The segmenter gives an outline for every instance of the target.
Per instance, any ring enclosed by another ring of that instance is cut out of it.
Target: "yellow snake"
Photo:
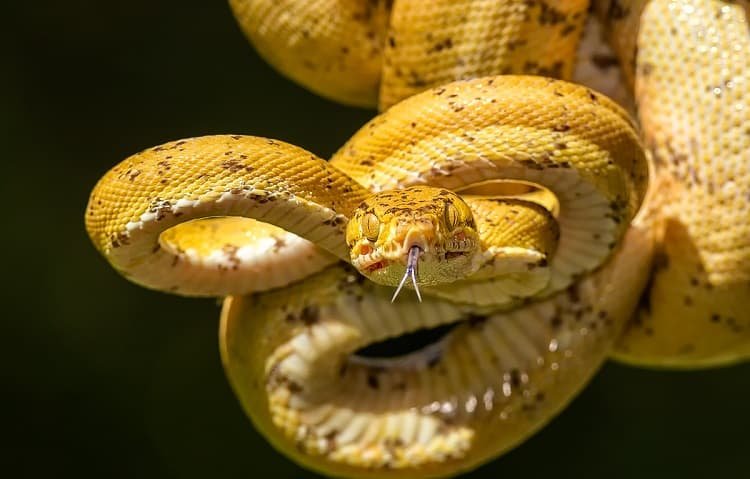
[[[588,4],[579,2],[402,1],[388,2],[349,0],[290,1],[238,0],[229,3],[256,47],[274,66],[316,92],[354,105],[379,105],[385,111],[362,128],[328,163],[297,147],[273,140],[235,135],[180,140],[141,152],[112,169],[93,190],[86,216],[87,229],[96,246],[123,275],[148,287],[190,295],[254,294],[227,298],[222,315],[221,348],[230,381],[256,426],[281,450],[307,466],[343,477],[427,477],[452,475],[496,456],[526,438],[559,411],[599,367],[633,312],[648,277],[653,240],[657,238],[657,260],[647,299],[616,348],[622,360],[648,365],[699,366],[741,360],[750,352],[749,198],[750,124],[747,11],[741,6],[706,0],[597,3],[634,90],[644,142],[656,161],[656,186],[642,215],[633,219],[646,194],[647,164],[628,114],[603,95],[569,83],[517,73],[569,78]],[[363,347],[417,330],[456,323],[449,333],[432,345],[399,357],[371,357]],[[393,289],[377,285],[337,260],[351,262],[376,283],[395,284],[406,278],[408,252],[416,250],[424,302],[403,294],[392,304]],[[451,80],[505,74],[455,83]]]

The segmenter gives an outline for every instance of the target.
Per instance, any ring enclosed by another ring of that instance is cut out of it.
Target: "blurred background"
[[[326,158],[373,113],[328,103],[286,80],[261,61],[240,32],[225,1],[176,0],[112,2],[39,0],[6,5],[0,50],[3,66],[0,79],[1,193],[8,205],[3,216],[4,307],[0,373],[6,438],[0,456],[5,477],[239,478],[262,473],[281,478],[318,477],[278,455],[255,431],[232,394],[221,367],[217,343],[218,307],[216,301],[187,299],[144,290],[119,277],[94,250],[83,228],[83,214],[89,192],[103,172],[130,154],[168,140],[219,132],[268,136],[299,145]],[[554,477],[661,478],[746,477],[750,439],[750,365],[700,372],[654,372],[608,364],[571,406],[542,431],[515,450],[465,477]]]

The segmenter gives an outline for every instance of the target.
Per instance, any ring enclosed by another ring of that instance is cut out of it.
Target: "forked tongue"
[[[416,292],[418,298],[421,303],[422,300],[417,281],[418,267],[418,262],[421,251],[420,247],[416,245],[410,247],[408,254],[406,270],[392,298],[392,302],[394,302],[406,282],[407,278],[411,278],[412,283]]]

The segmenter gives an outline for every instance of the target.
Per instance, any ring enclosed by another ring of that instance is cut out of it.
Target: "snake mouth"
[[[400,273],[396,278],[392,273],[382,271],[391,266],[395,266],[406,268],[406,272],[416,272],[416,263],[419,258],[428,248],[424,241],[412,241],[408,242],[404,241],[399,243],[394,242],[390,245],[376,249],[367,243],[358,249],[358,255],[352,259],[352,265],[366,275],[378,273],[384,273],[389,277],[388,284],[397,285],[399,280],[403,278]],[[430,250],[436,250],[433,246]]]

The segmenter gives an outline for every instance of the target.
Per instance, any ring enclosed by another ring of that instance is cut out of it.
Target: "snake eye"
[[[460,214],[457,208],[454,204],[450,203],[446,203],[444,211],[444,219],[448,230],[452,230],[456,228],[459,224],[460,220]]]
[[[380,222],[376,215],[369,213],[364,216],[361,223],[362,227],[362,231],[365,237],[371,242],[375,242],[379,236]]]

